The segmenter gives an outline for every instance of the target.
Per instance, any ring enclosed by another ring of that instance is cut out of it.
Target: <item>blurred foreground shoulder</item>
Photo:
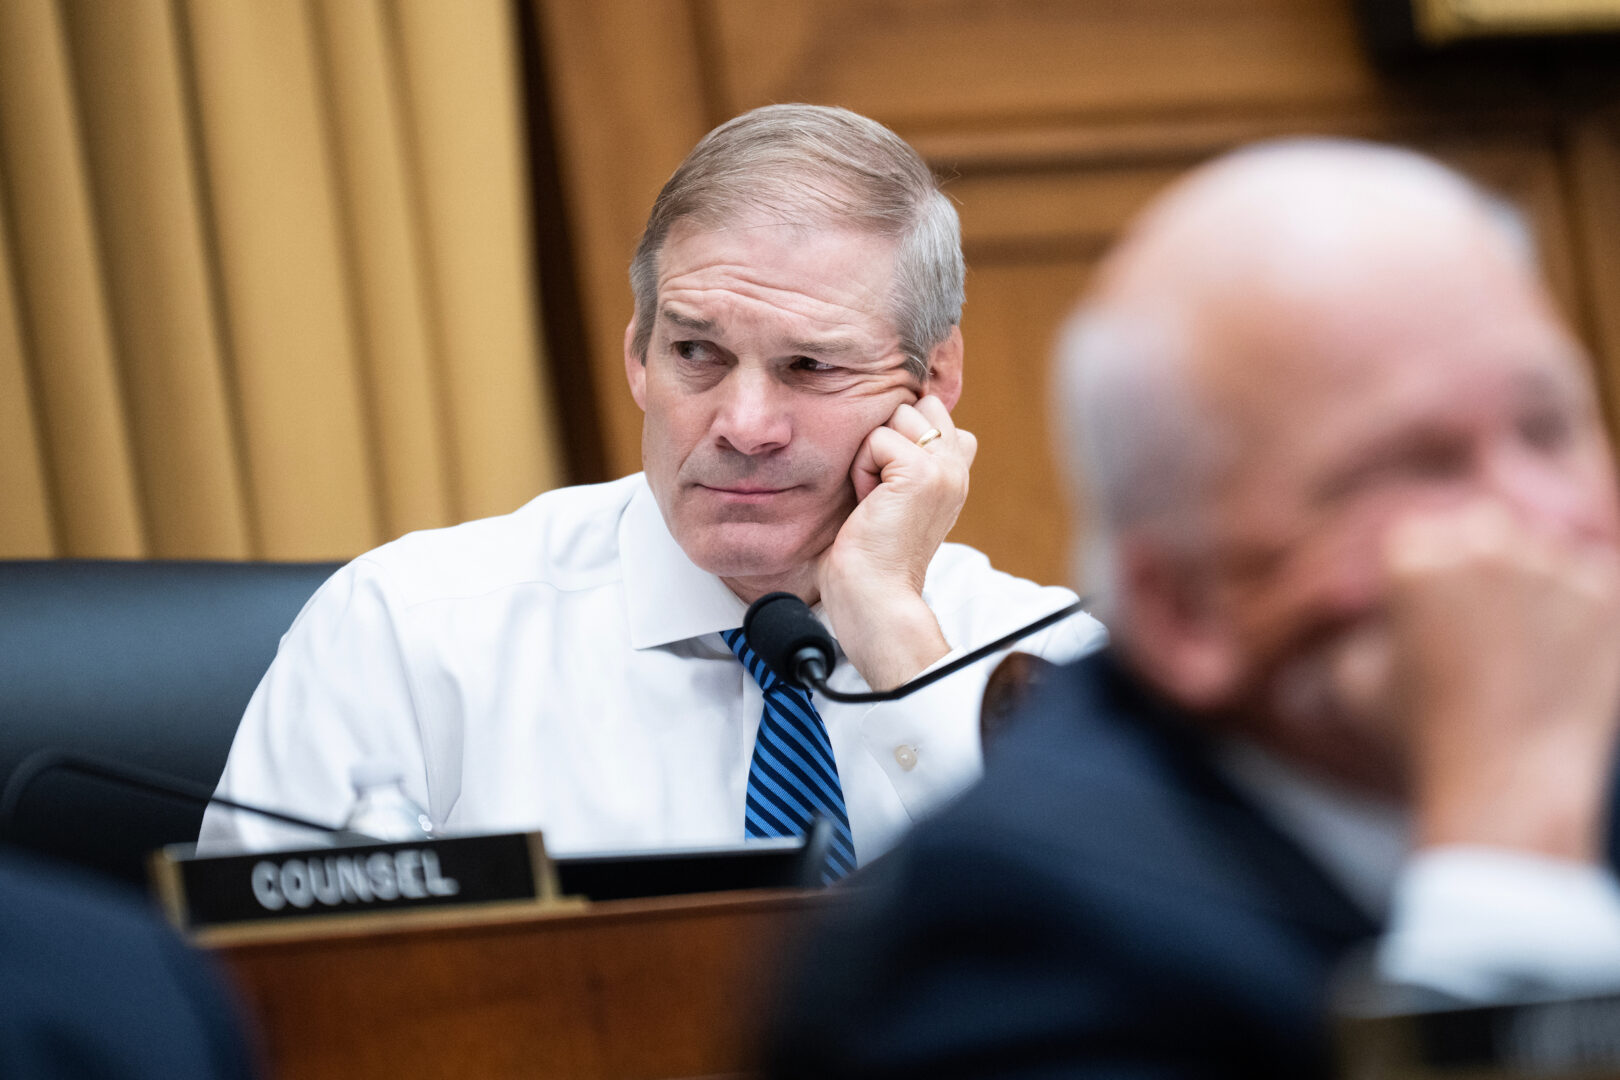
[[[1320,999],[1332,957],[1373,931],[1218,777],[1196,740],[1137,705],[1106,652],[1057,670],[1014,719],[978,785],[848,882],[849,892],[806,940],[779,1003],[768,1042],[770,1075],[777,1077],[883,1077],[1305,1078],[1329,1075]]]
[[[0,1076],[61,1078],[65,1080],[168,1080],[179,1078],[243,1080],[256,1074],[228,989],[208,963],[149,911],[125,895],[23,858],[0,855],[0,1038]]]

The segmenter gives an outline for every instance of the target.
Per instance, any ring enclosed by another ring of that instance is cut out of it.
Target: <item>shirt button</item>
[[[901,769],[908,772],[914,769],[918,761],[917,751],[910,745],[900,745],[894,749],[894,758]]]

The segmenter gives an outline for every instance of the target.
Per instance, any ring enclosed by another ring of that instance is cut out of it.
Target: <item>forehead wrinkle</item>
[[[857,295],[822,296],[788,285],[774,284],[760,276],[751,267],[727,267],[717,279],[713,267],[690,271],[677,276],[689,278],[701,274],[703,280],[671,287],[669,281],[662,283],[661,292],[702,294],[718,292],[800,314],[821,322],[846,321],[849,316],[863,317],[886,314],[878,303],[862,304],[864,297]],[[843,314],[836,320],[802,310],[805,306],[834,310]]]
[[[734,288],[743,284],[765,294],[785,292],[803,296],[796,286],[805,279],[834,291],[833,298],[810,297],[815,300],[865,314],[884,313],[893,278],[892,264],[880,283],[870,289],[852,277],[847,266],[839,268],[839,272],[828,277],[823,261],[846,261],[850,248],[865,249],[871,242],[888,243],[865,234],[833,232],[827,236],[839,244],[831,249],[824,243],[812,243],[801,249],[789,264],[765,265],[749,257],[739,259],[737,251],[715,250],[681,266],[668,257],[661,264],[658,285],[660,293],[675,279],[696,277],[702,283],[688,288]],[[893,251],[884,250],[862,260],[869,265],[875,260],[892,263]],[[748,233],[748,227],[698,235],[724,238],[731,233]],[[785,272],[794,282],[785,286],[774,283],[772,279]],[[672,250],[684,250],[679,243],[669,245]]]
[[[718,337],[786,319],[808,322],[810,327],[771,328],[785,338],[785,347],[793,351],[843,355],[857,354],[865,350],[859,339],[874,335],[873,348],[882,349],[883,341],[898,340],[898,331],[889,325],[886,312],[864,310],[788,288],[777,288],[752,280],[749,288],[739,288],[737,282],[718,285],[681,285],[667,291],[660,312],[678,326]],[[668,302],[716,312],[708,317],[682,313],[669,306]],[[875,336],[861,321],[875,318],[880,325]],[[830,335],[822,339],[813,335],[824,326]]]

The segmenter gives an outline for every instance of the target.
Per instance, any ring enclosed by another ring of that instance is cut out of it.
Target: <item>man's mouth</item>
[[[699,488],[727,501],[746,502],[763,502],[792,489],[747,484],[723,485],[711,485],[699,484]]]

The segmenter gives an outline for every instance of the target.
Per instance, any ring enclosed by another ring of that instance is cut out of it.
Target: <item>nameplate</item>
[[[1395,1080],[1605,1080],[1620,1078],[1620,994],[1423,1011],[1381,1016],[1348,1017],[1341,1021],[1344,1075]]]
[[[169,847],[154,856],[153,880],[173,923],[184,929],[319,918],[323,916],[497,903],[554,901],[557,897],[556,878],[539,833],[514,833],[387,843],[365,843],[239,855],[198,857],[188,846]]]

